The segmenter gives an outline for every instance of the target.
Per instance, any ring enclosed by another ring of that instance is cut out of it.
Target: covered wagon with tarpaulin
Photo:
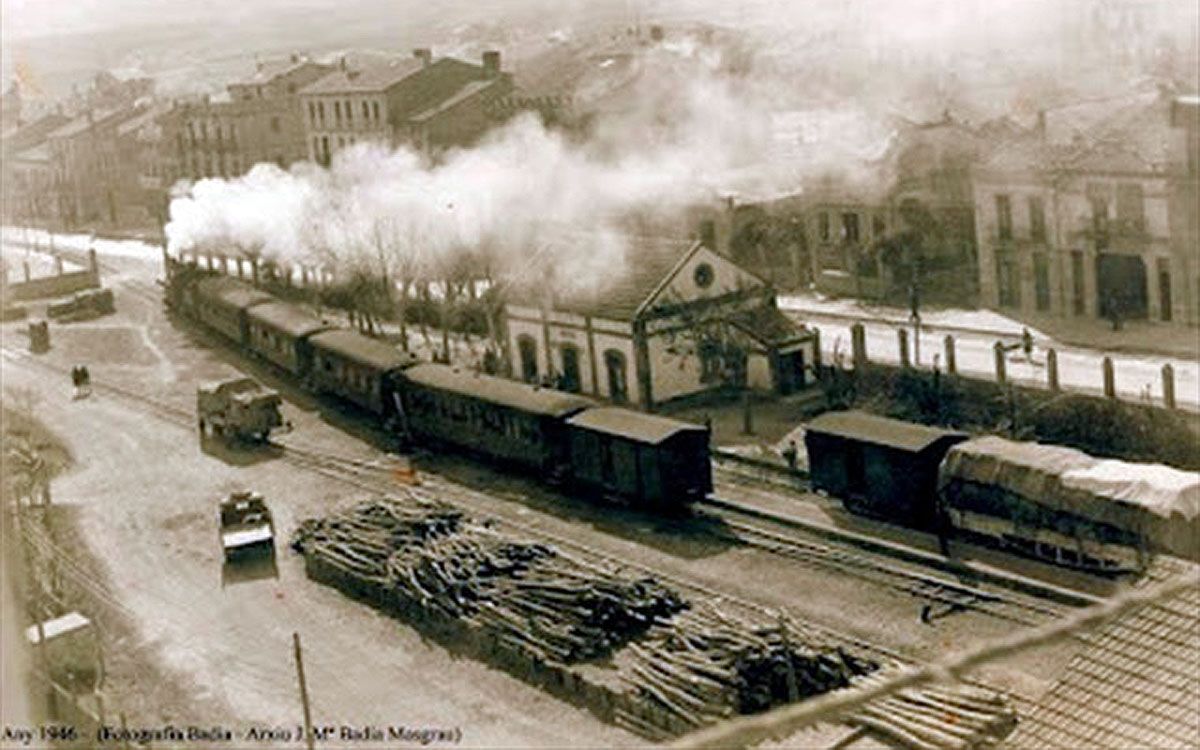
[[[826,413],[806,424],[805,439],[813,487],[843,499],[849,509],[880,516],[921,527],[932,526],[936,520],[936,495],[939,464],[949,447],[968,438],[961,432],[906,422],[852,410]]]
[[[1200,475],[1164,466],[1100,459],[1071,448],[985,437],[958,444],[948,452],[939,477],[940,498],[954,526],[998,540],[1007,546],[1066,565],[1095,570],[1135,570],[1144,566],[1150,553],[1161,552],[1196,559],[1200,550]]]

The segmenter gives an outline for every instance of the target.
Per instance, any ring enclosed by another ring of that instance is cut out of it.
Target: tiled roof
[[[1112,622],[1093,634],[1087,646],[1069,663],[1064,674],[1013,733],[1007,745],[1013,749],[1047,750],[1089,748],[1121,750],[1127,748],[1172,749],[1196,747],[1200,737],[1200,585],[1164,601],[1150,604]]]
[[[413,122],[422,122],[431,119],[441,113],[451,109],[458,104],[483,91],[495,84],[498,79],[488,79],[471,81],[465,84],[456,92],[433,106],[410,118]]]
[[[370,65],[360,69],[336,70],[299,91],[302,95],[349,93],[359,93],[382,92],[422,69],[423,63],[416,59],[403,59],[384,64]]]
[[[92,127],[103,127],[123,121],[140,113],[138,110],[132,108],[103,111],[89,116],[85,114],[80,116],[63,126],[50,133],[48,137],[53,138],[63,138],[72,137],[84,132]]]
[[[762,305],[738,312],[730,317],[730,322],[757,341],[769,347],[783,345],[803,339],[808,335],[807,331],[775,307]]]
[[[554,304],[555,309],[607,319],[632,321],[643,303],[647,301],[675,268],[696,246],[697,242],[659,237],[631,237],[626,253],[624,271],[592,292],[560,299]]]

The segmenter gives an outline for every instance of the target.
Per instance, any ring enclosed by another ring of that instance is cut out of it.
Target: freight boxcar
[[[311,366],[306,376],[314,390],[333,394],[385,419],[391,418],[394,414],[395,374],[418,361],[415,356],[401,351],[389,343],[367,337],[355,331],[335,328],[314,334],[307,338],[312,354]]]
[[[949,447],[968,438],[964,433],[886,418],[859,411],[840,411],[823,414],[806,425],[805,442],[809,457],[811,480],[814,488],[842,498],[850,509],[895,520],[919,527],[930,527],[937,522],[936,492],[939,465]]]
[[[563,392],[534,386],[441,364],[421,364],[403,371],[401,388],[405,427],[414,438],[446,444],[531,470],[561,475],[567,463],[567,442],[562,419],[594,404],[589,399]]]
[[[659,416],[610,407],[598,407],[585,410],[566,420],[570,451],[571,478],[578,484],[608,497],[618,498],[636,505],[654,509],[682,508],[692,501],[699,500],[712,491],[709,445],[710,436],[707,428]]]
[[[308,338],[313,334],[332,328],[332,324],[315,316],[298,306],[282,302],[271,302],[253,306],[247,310],[248,336],[251,351],[298,377],[311,369],[312,351]]]
[[[215,276],[202,279],[196,282],[190,301],[193,314],[203,323],[239,345],[248,346],[248,333],[247,310],[255,305],[275,301],[271,295],[236,279],[220,276]]]

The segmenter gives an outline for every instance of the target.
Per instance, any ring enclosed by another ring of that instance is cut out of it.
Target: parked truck
[[[244,557],[259,556],[273,559],[275,554],[273,517],[262,496],[252,491],[240,491],[233,493],[220,504],[219,523],[219,534],[225,562],[231,562]]]
[[[276,391],[266,388],[251,378],[241,377],[201,386],[197,392],[197,409],[199,430],[202,437],[209,433],[227,440],[266,442],[271,430],[283,424],[280,408],[281,398]]]

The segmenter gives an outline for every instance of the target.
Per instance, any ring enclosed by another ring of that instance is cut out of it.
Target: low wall
[[[36,299],[66,296],[85,289],[98,288],[100,284],[98,274],[92,270],[66,272],[58,275],[35,278],[28,281],[9,283],[4,286],[6,298],[13,301],[26,301]]]

